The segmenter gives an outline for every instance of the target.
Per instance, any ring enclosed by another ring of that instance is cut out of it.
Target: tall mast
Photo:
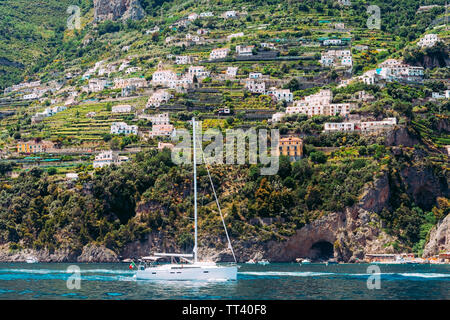
[[[194,211],[195,229],[194,242],[195,240],[194,247],[194,263],[197,263],[197,253],[198,243],[197,222],[197,182],[196,161],[196,124],[194,116],[192,119],[193,129],[193,160],[194,182]]]

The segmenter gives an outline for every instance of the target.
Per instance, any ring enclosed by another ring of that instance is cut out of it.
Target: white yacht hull
[[[135,277],[139,280],[201,280],[205,281],[212,280],[237,280],[237,266],[201,266],[197,267],[185,266],[176,266],[178,267],[164,268],[152,267],[137,271]]]

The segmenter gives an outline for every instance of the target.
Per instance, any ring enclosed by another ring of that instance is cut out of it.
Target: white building
[[[139,88],[143,88],[148,86],[148,81],[144,78],[127,78],[123,79],[119,78],[115,78],[117,79],[114,79],[114,88],[117,89],[123,89],[129,87]]]
[[[168,86],[170,89],[174,89],[178,91],[176,92],[181,92],[186,89],[190,87],[193,83],[193,78],[188,75],[184,75],[180,77],[178,77],[174,80],[169,81]]]
[[[333,97],[332,92],[331,90],[327,89],[323,90],[321,90],[317,93],[309,96],[304,97],[303,101],[307,104],[314,105],[329,105],[331,102]]]
[[[165,43],[168,44],[175,40],[175,37],[171,36],[167,37],[166,36]]]
[[[238,45],[237,47],[236,45],[236,51],[237,55],[242,56],[252,56],[253,54],[253,52],[254,46],[242,46]]]
[[[108,77],[113,73],[117,71],[117,66],[115,65],[111,65],[111,64],[104,67],[99,68],[98,73],[99,76],[101,77],[106,76]]]
[[[350,113],[354,109],[356,108],[356,105],[351,103],[337,103],[335,104],[331,103],[333,98],[331,90],[326,89],[320,91],[316,94],[304,97],[302,100],[298,100],[294,101],[293,106],[287,107],[285,112],[288,114],[305,114],[309,117],[320,115],[325,115],[330,116],[339,115],[344,116]]]
[[[99,92],[105,89],[110,83],[110,81],[105,79],[92,79],[90,80],[89,81],[88,88],[90,92]]]
[[[209,60],[223,59],[227,57],[230,51],[230,49],[228,48],[215,48],[217,49],[213,49],[210,54]]]
[[[149,132],[149,137],[152,138],[160,136],[171,136],[175,131],[174,126],[170,124],[154,124],[156,125],[152,125],[152,131]]]
[[[78,178],[78,173],[66,173],[66,180],[69,180],[74,181],[78,180],[79,176]]]
[[[271,50],[275,50],[276,48],[274,44],[272,43],[260,43],[260,46],[263,48],[267,48]]]
[[[238,67],[228,67],[226,71],[226,76],[230,78],[235,78],[237,74],[238,70]]]
[[[172,150],[175,146],[174,144],[170,143],[166,143],[159,141],[158,144],[158,150],[162,151],[163,150],[166,148]]]
[[[422,39],[421,38],[417,44],[417,45],[423,48],[426,47],[433,47],[436,43],[440,41],[440,40],[437,34],[426,34]]]
[[[39,79],[38,81],[28,82],[26,82],[11,86],[12,87],[5,88],[4,93],[6,94],[8,93],[26,89],[30,89],[33,88],[38,87],[41,85],[41,81]]]
[[[266,84],[264,81],[260,81],[252,79],[249,79],[245,81],[245,88],[249,91],[253,93],[256,93],[265,94],[266,90]]]
[[[141,69],[140,67],[130,67],[124,72],[127,74],[131,74],[142,70]]]
[[[191,78],[192,77],[196,76],[197,79],[199,79],[207,77],[210,75],[210,72],[206,70],[207,69],[203,66],[190,66],[188,70],[188,74]]]
[[[169,102],[173,95],[172,95],[166,90],[162,90],[162,89],[153,93],[151,97],[149,99],[147,103],[146,108],[155,107],[160,107],[161,104]]]
[[[202,38],[198,36],[200,35],[191,35],[189,32],[187,35],[186,33],[185,39],[189,41],[195,42],[199,42],[205,39]]]
[[[198,35],[207,35],[209,32],[209,30],[201,28],[202,29],[198,29],[197,32]]]
[[[222,14],[222,17],[226,19],[231,18],[236,18],[237,16],[237,12],[233,10],[229,10],[231,11],[226,11],[226,12]]]
[[[41,121],[45,118],[50,117],[58,113],[67,109],[65,106],[57,106],[53,107],[50,107],[46,108],[43,112],[40,112],[36,113],[31,119],[33,124]]]
[[[343,131],[360,131],[363,133],[378,131],[389,129],[397,124],[396,118],[387,118],[380,121],[373,121],[361,122],[357,121],[353,122],[331,123],[324,123],[324,132]]]
[[[326,52],[323,52],[321,58],[320,63],[324,66],[352,66],[353,64],[351,51],[349,50],[330,50]]]
[[[96,156],[94,161],[93,162],[93,167],[96,168],[100,168],[114,164],[115,165],[119,165],[124,162],[128,161],[128,157],[123,156],[119,156],[117,152],[111,151],[106,151],[101,153]]]
[[[135,125],[128,125],[124,122],[115,122],[111,125],[111,129],[110,133],[113,134],[124,134],[126,135],[133,134],[137,135],[138,133],[138,127]]]
[[[346,131],[355,131],[355,123],[353,122],[343,122],[341,123],[325,123],[324,126],[324,131],[327,132]]]
[[[378,80],[378,78],[376,70],[370,70],[366,72],[361,76],[357,78],[357,79],[368,85],[374,85]]]
[[[406,81],[411,82],[422,81],[424,74],[424,68],[422,67],[411,66],[404,63],[398,60],[394,59],[388,59],[379,65],[379,69],[376,70],[377,74],[383,79],[389,81]]]
[[[336,45],[340,45],[342,44],[342,40],[340,39],[327,39],[323,41],[323,45],[326,46]]]
[[[177,79],[177,75],[173,71],[169,70],[158,70],[153,73],[151,82],[153,86],[159,85],[168,86],[169,82]]]
[[[200,16],[201,18],[212,17],[214,16],[213,12],[203,12],[199,14],[201,15]]]
[[[396,118],[386,118],[381,121],[377,121],[361,122],[360,125],[360,130],[363,132],[377,131],[389,128],[394,126],[398,123],[397,122]]]
[[[188,15],[188,20],[193,21],[197,20],[199,17],[200,16],[196,13],[192,13]]]
[[[286,114],[282,112],[278,112],[280,113],[276,113],[272,115],[272,123],[275,123],[281,121],[282,119]]]
[[[31,100],[38,99],[39,97],[37,93],[33,92],[34,93],[28,94],[23,96],[23,100]]]
[[[249,74],[249,79],[261,79],[263,77],[262,73],[256,72],[252,72],[250,73]]]
[[[160,30],[159,26],[155,26],[154,28],[146,31],[147,36],[149,34],[153,34],[159,32]]]
[[[130,112],[134,111],[134,107],[133,107],[130,105],[117,105],[112,107],[112,113],[132,113]]]
[[[152,125],[166,125],[170,124],[169,114],[167,113],[163,113],[155,115],[148,117],[148,120],[152,121]]]
[[[281,101],[292,102],[293,100],[293,95],[289,89],[283,89],[271,88],[265,93],[268,95],[274,96],[277,100],[277,101]]]
[[[244,35],[244,33],[242,32],[237,33],[231,34],[227,36],[227,40],[229,41],[234,38],[236,38],[243,37]]]
[[[338,0],[338,2],[340,5],[349,6],[351,5],[351,0]]]
[[[175,63],[179,65],[192,64],[194,61],[194,57],[192,56],[176,56],[175,59]]]
[[[124,63],[123,61],[119,67],[118,71],[120,72],[124,70],[129,67],[129,61],[124,61]]]

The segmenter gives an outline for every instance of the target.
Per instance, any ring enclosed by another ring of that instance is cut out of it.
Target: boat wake
[[[333,277],[344,278],[353,277],[360,277],[365,279],[374,274],[364,273],[342,273],[320,272],[239,272],[239,275],[249,276],[266,277]],[[450,280],[450,274],[440,273],[381,273],[380,276],[386,280],[390,280],[425,279],[439,279],[441,280],[447,278]]]

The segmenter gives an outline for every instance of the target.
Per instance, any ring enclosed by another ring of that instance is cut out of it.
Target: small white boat
[[[264,259],[260,261],[258,261],[258,264],[264,265],[268,265],[269,263],[269,261]]]
[[[304,264],[309,264],[312,262],[309,259],[305,258],[297,258],[296,261],[298,263],[301,265]]]
[[[305,264],[310,264],[311,262],[311,260],[307,259],[302,259],[304,260],[300,263]]]
[[[29,257],[26,259],[26,263],[32,264],[34,263],[38,263],[38,259],[35,257]]]
[[[248,261],[244,263],[248,264],[256,264],[255,260],[251,259]]]

